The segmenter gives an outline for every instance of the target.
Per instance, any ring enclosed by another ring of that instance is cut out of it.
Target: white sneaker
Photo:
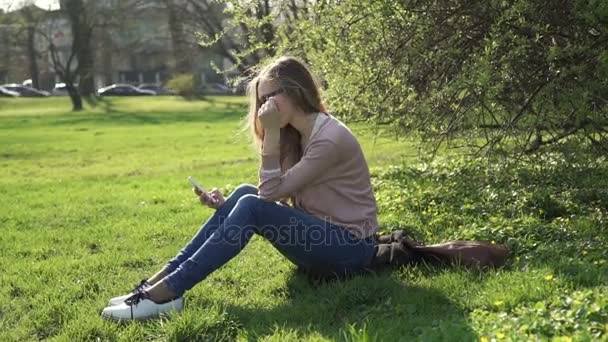
[[[103,318],[115,321],[144,320],[155,318],[162,314],[173,312],[179,312],[183,310],[183,296],[164,303],[156,303],[149,299],[148,295],[145,291],[141,291],[132,295],[122,303],[117,305],[106,307],[101,314]]]
[[[112,298],[108,301],[108,306],[113,306],[121,304],[123,304],[125,300],[132,296],[136,293],[141,290],[145,290],[147,287],[152,286],[147,282],[147,278],[140,281],[140,282],[132,291],[130,294],[128,294]]]

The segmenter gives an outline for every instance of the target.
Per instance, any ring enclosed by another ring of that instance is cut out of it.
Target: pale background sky
[[[0,0],[0,8],[4,10],[11,9],[11,10],[20,7],[23,3],[34,2],[38,6],[44,9],[50,9],[48,8],[54,9],[59,7],[59,0]]]

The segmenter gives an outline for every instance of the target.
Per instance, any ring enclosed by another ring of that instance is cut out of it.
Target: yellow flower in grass
[[[556,341],[561,342],[571,342],[573,341],[572,337],[568,336],[561,336],[553,339]]]
[[[499,308],[504,306],[504,301],[496,301],[493,303],[495,307],[499,307]]]
[[[552,274],[550,274],[544,277],[544,279],[548,281],[552,281],[554,277]]]

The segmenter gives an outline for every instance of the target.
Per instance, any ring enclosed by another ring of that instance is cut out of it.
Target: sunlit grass
[[[175,97],[111,98],[73,114],[68,97],[41,99],[0,99],[0,195],[2,199],[0,213],[0,341],[48,339],[67,340],[232,340],[236,339],[299,340],[465,340],[563,336],[605,338],[607,307],[606,290],[605,237],[586,244],[590,236],[606,236],[603,192],[583,198],[548,193],[555,202],[544,200],[542,191],[553,191],[551,185],[536,186],[543,178],[526,169],[477,169],[460,176],[457,165],[435,165],[424,171],[415,165],[416,150],[411,139],[396,141],[386,135],[374,137],[373,130],[360,124],[351,126],[362,145],[371,168],[381,211],[380,220],[386,230],[401,223],[415,226],[413,233],[434,241],[457,237],[516,241],[516,258],[509,269],[485,272],[430,269],[423,267],[405,268],[394,272],[317,285],[294,273],[294,267],[258,236],[242,253],[187,294],[187,310],[171,319],[117,326],[98,317],[109,298],[129,290],[136,282],[157,270],[184,245],[212,212],[198,204],[185,177],[192,175],[206,187],[220,187],[227,194],[239,183],[257,183],[257,157],[242,127],[246,99],[239,97],[213,97],[206,101],[186,101]],[[568,221],[549,220],[539,211],[565,207]],[[560,184],[575,184],[576,173],[553,173],[548,177]],[[606,188],[603,172],[585,182]],[[521,172],[517,183],[502,183],[502,177]],[[551,325],[562,327],[556,335],[548,331]],[[568,259],[587,260],[580,265]],[[552,247],[559,257],[551,258]],[[569,320],[579,321],[577,329]]]

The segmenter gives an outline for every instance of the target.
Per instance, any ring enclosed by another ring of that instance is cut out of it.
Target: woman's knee
[[[252,207],[257,205],[262,200],[257,194],[253,194],[249,193],[250,194],[245,194],[240,197],[237,202],[237,205],[241,206]]]
[[[258,192],[258,191],[257,187],[251,184],[242,183],[244,184],[240,184],[231,194],[230,197],[235,196],[236,198],[240,198],[246,195],[252,194],[257,196]]]

